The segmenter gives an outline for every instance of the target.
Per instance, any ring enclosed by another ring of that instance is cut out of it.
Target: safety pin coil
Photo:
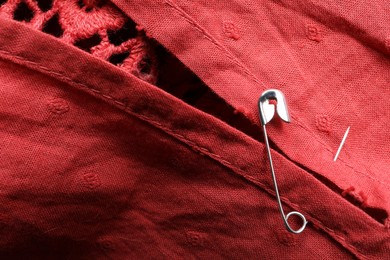
[[[290,117],[287,109],[287,105],[286,100],[282,92],[273,88],[262,93],[258,103],[259,106],[260,118],[263,129],[264,137],[270,165],[276,196],[279,207],[280,212],[284,221],[284,223],[288,231],[297,234],[301,233],[305,228],[307,224],[306,218],[300,212],[294,211],[291,212],[286,215],[283,209],[280,197],[275,173],[271,154],[269,142],[266,129],[266,124],[270,122],[274,116],[275,112],[275,105],[269,102],[271,100],[275,100],[277,105],[276,106],[276,111],[280,118],[284,121],[288,123],[290,122]],[[299,229],[295,230],[291,228],[288,222],[289,216],[296,215],[302,219],[303,225]]]

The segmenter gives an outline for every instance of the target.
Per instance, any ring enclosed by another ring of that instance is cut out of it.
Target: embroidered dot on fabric
[[[323,132],[329,133],[331,130],[331,123],[329,117],[330,116],[324,115],[316,115],[316,125],[317,129]]]
[[[186,234],[186,238],[187,242],[190,246],[197,247],[202,247],[205,245],[206,239],[205,234],[203,233],[198,232],[194,231],[187,231]]]
[[[99,239],[97,242],[97,246],[102,250],[107,252],[114,251],[115,249],[115,244],[113,240],[109,238],[105,238],[103,239]]]
[[[157,81],[157,76],[156,59],[150,42],[143,31],[139,30],[136,24],[126,16],[109,1],[101,0],[9,0],[0,2],[0,16],[22,22],[37,30],[50,34],[69,44],[73,45],[89,53],[98,58],[108,61],[124,70],[133,74],[141,79],[153,84]]]
[[[317,42],[321,42],[323,38],[323,33],[321,29],[317,26],[313,24],[307,24],[305,30],[306,28],[306,35],[309,40]]]
[[[223,30],[225,35],[229,38],[236,40],[238,40],[240,37],[239,31],[237,27],[233,22],[229,21],[224,21],[223,24]]]
[[[293,246],[297,244],[296,237],[295,235],[289,232],[285,229],[277,229],[275,233],[277,240],[282,244],[288,246]]]
[[[85,173],[84,175],[83,173],[82,179],[83,185],[87,188],[93,190],[97,188],[101,185],[101,182],[97,174],[93,173]]]
[[[67,102],[64,99],[60,98],[54,98],[47,101],[47,106],[49,111],[54,114],[63,114],[69,111],[69,106]]]

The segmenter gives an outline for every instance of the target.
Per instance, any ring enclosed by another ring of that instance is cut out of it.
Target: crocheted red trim
[[[0,16],[16,20],[22,22],[35,29],[52,35],[89,53],[98,58],[108,61],[124,70],[129,72],[142,79],[153,84],[157,81],[156,59],[150,44],[143,31],[139,29],[135,23],[121,12],[118,8],[108,1],[100,0],[0,0]]]

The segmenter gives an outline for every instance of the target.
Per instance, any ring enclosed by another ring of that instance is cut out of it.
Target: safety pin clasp
[[[282,205],[280,197],[275,173],[271,154],[269,142],[266,129],[266,124],[271,121],[275,114],[275,105],[269,102],[274,99],[276,102],[276,111],[279,116],[282,120],[286,122],[290,122],[290,117],[287,109],[287,105],[286,100],[282,92],[273,88],[262,93],[258,103],[259,106],[260,118],[263,129],[264,137],[271,170],[277,200],[279,207],[280,212],[282,216],[284,223],[288,231],[297,234],[301,233],[305,228],[308,223],[304,215],[297,211],[293,211],[285,215]],[[295,230],[289,225],[288,220],[291,215],[296,215],[302,219],[303,225],[299,229]]]

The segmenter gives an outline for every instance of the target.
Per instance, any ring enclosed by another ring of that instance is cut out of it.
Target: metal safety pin
[[[299,212],[293,211],[285,215],[282,205],[278,189],[276,177],[273,165],[267,133],[266,128],[266,124],[270,122],[274,116],[275,112],[275,105],[270,103],[269,100],[275,100],[277,103],[276,107],[276,111],[280,118],[284,121],[288,123],[290,122],[290,117],[288,113],[286,101],[284,96],[282,92],[273,88],[262,93],[258,103],[260,112],[260,118],[263,129],[264,137],[270,165],[272,174],[273,181],[275,189],[276,196],[281,214],[283,218],[287,230],[293,233],[298,234],[302,232],[305,228],[307,224],[306,218]],[[303,221],[303,225],[299,229],[295,230],[291,228],[288,222],[289,216],[296,215],[300,217]]]

